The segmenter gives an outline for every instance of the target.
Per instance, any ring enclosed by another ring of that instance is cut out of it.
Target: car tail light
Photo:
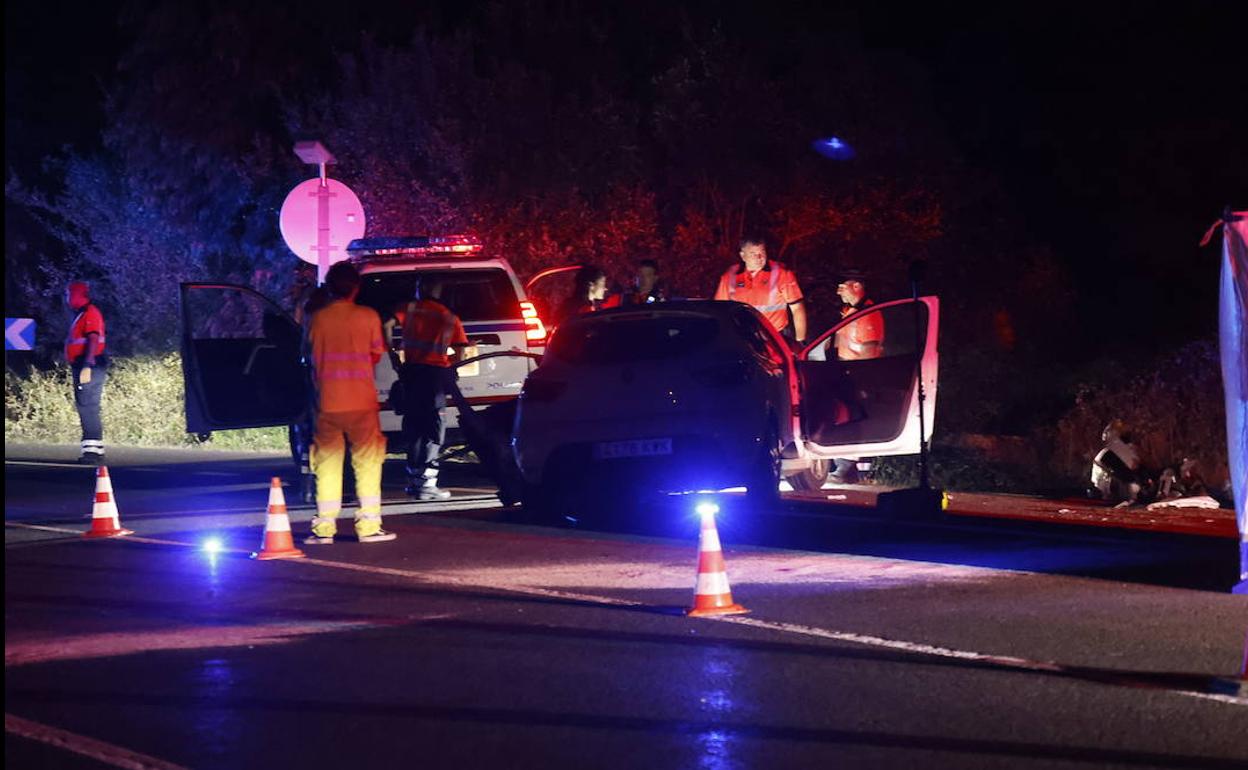
[[[547,340],[547,331],[543,322],[540,318],[533,303],[528,301],[520,302],[522,316],[526,327],[526,339],[528,346],[533,347],[545,346]]]
[[[731,361],[713,365],[708,367],[693,371],[691,375],[695,381],[706,386],[724,388],[743,385],[750,380],[752,368],[746,361]]]
[[[525,382],[522,389],[521,398],[527,402],[551,402],[557,399],[567,388],[567,382],[533,377],[529,377]]]

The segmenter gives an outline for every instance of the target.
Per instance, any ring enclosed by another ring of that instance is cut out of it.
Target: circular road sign
[[[326,264],[331,265],[347,258],[346,247],[352,240],[363,237],[366,225],[365,215],[359,199],[351,189],[341,182],[328,178],[323,194],[319,176],[300,183],[287,195],[280,212],[280,230],[286,244],[301,259],[314,265],[319,264],[318,256],[323,240],[328,257]],[[321,206],[324,193],[327,202],[324,226],[327,232],[322,237]]]

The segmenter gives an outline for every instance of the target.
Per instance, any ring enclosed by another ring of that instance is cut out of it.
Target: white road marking
[[[72,462],[40,461],[10,460],[6,458],[5,465],[17,465],[47,467],[73,468],[80,469],[89,469],[94,470],[94,466],[85,464],[80,464]]]
[[[92,738],[15,716],[5,712],[5,732],[52,746],[116,767],[131,770],[189,770],[183,766]]]
[[[1069,670],[1065,665],[1050,661],[1035,661],[1023,658],[991,654],[804,625],[765,620],[755,617],[731,616],[709,616],[700,620],[728,623],[783,633],[824,639],[933,657],[984,662],[1008,669],[1059,673]],[[281,560],[288,563],[310,565],[339,570],[412,579],[427,584],[467,588],[481,588],[507,593],[622,607],[643,607],[648,605],[640,601],[514,584],[496,584],[476,579],[458,578],[444,574],[312,558]],[[1158,686],[1160,691],[1238,706],[1248,706],[1248,697]],[[131,536],[117,539],[165,545],[199,547],[192,543]],[[6,522],[6,526],[14,526],[60,532],[76,532],[72,530]],[[241,549],[227,549],[234,552],[246,552]]]

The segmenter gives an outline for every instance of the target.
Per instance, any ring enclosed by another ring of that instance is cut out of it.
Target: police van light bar
[[[469,255],[480,252],[483,247],[481,243],[476,237],[469,235],[449,235],[445,236],[421,236],[364,238],[351,241],[347,248],[348,255],[355,259],[388,256]]]

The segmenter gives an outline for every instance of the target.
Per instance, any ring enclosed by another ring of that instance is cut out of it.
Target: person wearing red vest
[[[437,486],[438,472],[437,460],[445,439],[444,412],[449,381],[456,375],[451,368],[452,354],[458,359],[469,342],[459,317],[440,302],[443,284],[436,276],[425,276],[417,283],[415,298],[408,304],[403,316],[403,361],[399,373],[404,399],[403,432],[407,447],[408,494],[423,500],[446,500],[451,494]]]
[[[807,320],[802,293],[794,273],[782,264],[768,259],[764,242],[760,237],[748,236],[740,241],[740,261],[723,274],[714,296],[715,300],[731,300],[751,305],[764,315],[776,330],[800,344],[806,342]],[[792,324],[789,319],[791,312]]]
[[[835,334],[834,344],[838,360],[862,360],[882,357],[885,329],[882,313],[874,313],[846,325]],[[838,285],[837,292],[843,303],[841,314],[842,318],[846,318],[859,312],[874,304],[866,295],[865,286],[861,279],[853,276],[849,276]]]
[[[317,390],[318,404],[310,463],[317,481],[317,512],[306,544],[333,544],[342,505],[343,466],[349,441],[359,503],[354,524],[356,536],[362,544],[393,540],[397,536],[381,528],[381,478],[387,443],[380,426],[374,368],[385,352],[381,334],[381,319],[375,310],[355,304],[361,281],[357,269],[345,261],[332,266],[325,278],[332,301],[313,315],[308,334]]]
[[[832,342],[836,360],[846,361],[874,359],[882,357],[884,353],[885,324],[882,313],[876,312],[851,322],[837,331]],[[860,273],[849,270],[837,287],[837,294],[842,301],[841,318],[848,318],[875,304],[867,297],[865,286]],[[834,483],[856,483],[859,479],[856,460],[851,458],[834,458],[834,467],[829,477]]]
[[[100,413],[102,392],[107,378],[108,362],[106,354],[105,322],[102,313],[90,300],[89,284],[76,280],[68,284],[65,294],[66,303],[75,314],[68,332],[65,347],[65,356],[71,367],[75,402],[82,430],[80,462],[99,465],[104,461],[103,429]]]

